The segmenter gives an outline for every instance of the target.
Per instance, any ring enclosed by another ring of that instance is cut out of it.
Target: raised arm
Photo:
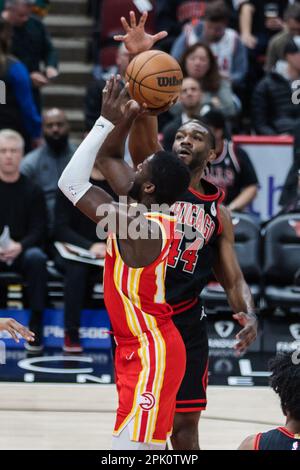
[[[255,308],[252,296],[249,287],[246,282],[243,275],[238,262],[234,247],[234,235],[232,223],[230,215],[227,209],[221,206],[221,219],[223,227],[223,231],[219,239],[218,244],[217,257],[214,266],[214,273],[218,281],[223,287],[227,295],[229,304],[234,313],[233,318],[238,321],[243,328],[236,337],[238,341],[236,348],[239,353],[243,353],[256,338],[257,334],[257,321],[255,313]]]
[[[158,141],[158,131],[157,116],[153,116],[145,114],[136,118],[130,130],[129,143],[129,148],[132,160],[136,166],[140,163],[144,161],[146,157],[162,149],[162,147]],[[156,42],[166,37],[168,33],[164,30],[154,35],[149,34],[144,30],[148,15],[145,11],[137,23],[135,13],[131,11],[129,24],[123,16],[121,22],[124,29],[124,35],[120,35],[113,37],[117,41],[123,41],[132,58],[136,55],[152,48]],[[171,105],[169,105],[158,111],[158,114],[168,110]]]
[[[131,126],[135,118],[141,111],[140,106],[133,100],[129,101],[126,86],[121,92],[120,85],[121,76],[116,76],[108,80],[103,91],[101,115],[109,121],[118,124],[112,131],[99,150],[97,155],[96,164],[116,194],[121,195],[127,195],[132,187],[134,180],[134,171],[124,160],[125,141],[128,136]]]

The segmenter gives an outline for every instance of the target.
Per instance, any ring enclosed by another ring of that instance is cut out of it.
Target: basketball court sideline
[[[109,450],[111,445],[111,432],[113,427],[117,400],[115,385],[83,384],[79,385],[65,384],[42,384],[0,383],[0,449],[16,449],[73,450],[77,449],[92,450]],[[281,413],[278,399],[269,387],[253,387],[249,388],[210,386],[208,390],[209,409],[204,413],[200,425],[200,442],[203,449],[210,450],[225,450],[236,449],[247,435],[267,430],[283,424],[284,420]]]

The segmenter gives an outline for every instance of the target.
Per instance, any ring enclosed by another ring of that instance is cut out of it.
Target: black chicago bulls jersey
[[[167,301],[173,306],[175,314],[190,308],[196,303],[201,292],[210,276],[216,253],[216,241],[222,230],[222,227],[219,216],[219,206],[224,197],[223,191],[207,181],[203,180],[201,182],[205,191],[204,195],[190,188],[173,206],[172,210],[177,217],[177,223],[174,240],[171,247],[168,260],[168,266],[166,280],[166,293]]]
[[[300,451],[300,434],[296,435],[291,434],[285,427],[279,427],[281,428],[274,429],[268,432],[258,434],[256,437],[254,446],[255,450],[291,450]]]

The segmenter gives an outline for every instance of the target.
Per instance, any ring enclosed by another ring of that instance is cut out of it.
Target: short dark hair
[[[292,359],[292,354],[279,354],[269,362],[269,368],[272,374],[270,380],[270,384],[273,389],[280,397],[282,410],[285,415],[290,414],[291,418],[300,421],[300,365],[295,364]]]
[[[223,0],[216,0],[206,5],[205,15],[204,19],[213,22],[228,22],[230,18],[230,12],[227,6],[224,2]]]
[[[209,126],[211,126],[217,129],[221,129],[225,132],[226,124],[226,120],[224,114],[220,111],[216,109],[212,109],[202,116],[203,122],[204,122]]]
[[[284,20],[287,21],[291,19],[296,20],[294,21],[300,22],[300,5],[299,3],[295,3],[295,4],[289,6],[285,11],[284,16]]]
[[[216,140],[214,135],[209,125],[204,121],[202,117],[195,115],[191,119],[182,125],[181,127],[183,127],[187,124],[191,122],[194,122],[198,124],[202,127],[207,131],[209,136],[209,140],[210,150],[215,149],[216,147]],[[179,127],[178,131],[180,129]]]
[[[158,151],[150,161],[151,181],[155,186],[155,199],[158,204],[166,204],[171,205],[187,190],[190,183],[190,172],[187,166],[174,154],[170,152]]]

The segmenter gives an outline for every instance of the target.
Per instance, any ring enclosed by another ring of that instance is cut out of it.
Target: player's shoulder
[[[242,442],[238,449],[239,450],[255,450],[255,446],[257,439],[257,435],[250,435]]]

